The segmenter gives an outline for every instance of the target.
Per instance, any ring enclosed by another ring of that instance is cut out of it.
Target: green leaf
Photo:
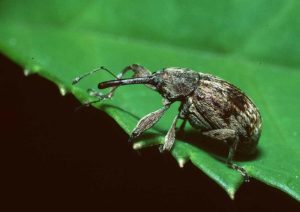
[[[0,4],[0,50],[15,61],[23,66],[26,74],[37,73],[56,83],[62,93],[71,92],[82,101],[91,100],[85,90],[90,87],[96,87],[98,82],[112,78],[106,72],[82,81],[78,86],[72,86],[71,82],[73,78],[85,72],[102,65],[109,67],[114,73],[118,73],[124,66],[137,62],[154,71],[169,66],[188,67],[192,69],[217,75],[235,84],[247,93],[260,108],[263,119],[263,133],[258,147],[260,154],[252,160],[237,162],[248,171],[251,176],[283,191],[300,201],[300,145],[299,138],[300,134],[299,113],[300,103],[299,94],[300,72],[300,36],[299,1],[290,1],[268,0],[245,2],[232,0],[224,1],[189,1],[170,0],[162,1],[119,1],[115,0],[91,1],[9,1],[2,0]],[[130,133],[140,117],[161,107],[161,96],[139,84],[120,88],[112,100],[101,103],[99,107],[113,117],[126,132]],[[186,142],[183,138],[177,141],[172,154],[181,166],[189,160],[224,188],[232,198],[243,180],[240,174],[228,168],[209,152]],[[160,143],[177,111],[178,103],[167,114],[148,134],[153,134],[134,144],[135,149]]]

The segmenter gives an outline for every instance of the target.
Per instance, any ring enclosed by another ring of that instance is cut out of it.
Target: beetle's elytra
[[[228,166],[238,171],[248,180],[247,172],[242,168],[232,162],[236,150],[242,154],[250,154],[255,151],[261,132],[262,121],[259,111],[252,101],[239,89],[235,86],[224,80],[212,75],[194,71],[186,68],[171,67],[152,73],[141,65],[134,64],[124,68],[123,72],[116,76],[103,67],[76,78],[73,82],[73,85],[84,77],[93,73],[99,70],[105,70],[114,75],[116,79],[109,81],[98,83],[98,89],[112,88],[106,95],[94,90],[89,89],[89,94],[97,98],[95,102],[111,98],[119,85],[140,84],[144,84],[160,93],[164,99],[164,103],[163,107],[147,115],[141,119],[133,130],[129,140],[133,140],[146,130],[152,127],[163,115],[174,101],[180,101],[181,105],[178,113],[165,137],[165,141],[161,149],[162,151],[171,149],[175,140],[176,126],[177,119],[183,119],[183,125],[188,121],[195,128],[199,130],[202,134],[211,138],[225,142],[229,147],[229,152],[227,160]],[[133,71],[133,78],[122,79],[123,75],[129,71]]]

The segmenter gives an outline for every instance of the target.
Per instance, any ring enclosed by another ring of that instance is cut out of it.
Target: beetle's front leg
[[[134,73],[132,77],[134,78],[141,77],[146,77],[151,75],[151,72],[149,70],[142,66],[137,64],[134,64],[127,66],[117,75],[117,79],[122,79],[125,74],[129,71],[132,71]],[[111,98],[114,94],[118,86],[114,86],[116,87],[112,87],[107,95],[108,98]]]
[[[174,119],[170,129],[169,130],[166,136],[165,135],[164,144],[159,148],[160,152],[166,151],[164,150],[170,151],[175,141],[176,128],[176,124],[179,117],[179,115],[177,115]]]
[[[229,167],[241,173],[241,174],[244,178],[246,182],[249,182],[249,177],[246,170],[243,168],[232,162],[234,156],[236,151],[239,140],[237,136],[235,131],[231,129],[218,129],[216,130],[212,130],[205,132],[202,133],[202,134],[211,138],[223,141],[231,141],[229,142],[230,148],[229,146],[229,151],[226,163],[227,163],[228,167]]]
[[[94,89],[89,88],[87,91],[89,95],[98,98],[95,100],[84,102],[85,103],[81,106],[89,106],[95,103],[97,103],[101,101],[106,99],[110,99],[109,95],[108,94],[104,94],[98,91],[97,91]]]
[[[88,89],[87,90],[88,94],[91,96],[98,98],[99,102],[101,100],[110,99],[110,98],[109,94],[103,94],[103,93],[91,88],[90,88]]]
[[[130,136],[129,141],[131,141],[136,138],[142,133],[146,130],[152,127],[162,116],[165,112],[170,106],[170,104],[166,104],[161,108],[160,109],[149,114],[142,118],[137,124]]]
[[[159,148],[160,152],[162,152],[166,150],[169,151],[171,150],[175,141],[176,133],[176,127],[177,121],[179,118],[183,119],[183,121],[178,131],[177,132],[178,134],[183,133],[187,120],[186,116],[187,104],[184,103],[186,102],[181,102],[181,104],[179,108],[179,113],[174,119],[170,128],[167,133],[164,140],[164,144]]]

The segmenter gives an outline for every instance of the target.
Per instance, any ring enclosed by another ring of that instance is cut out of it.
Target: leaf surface
[[[260,109],[263,119],[263,131],[258,148],[259,153],[255,159],[237,162],[248,171],[251,176],[283,191],[300,201],[300,142],[299,116],[300,101],[299,97],[300,69],[300,21],[298,13],[300,6],[299,1],[272,1],[266,0],[244,3],[232,0],[220,1],[216,4],[211,1],[183,1],[177,0],[157,1],[119,1],[115,0],[89,1],[4,1],[0,1],[0,50],[25,68],[25,73],[36,73],[56,83],[62,93],[71,92],[82,101],[92,100],[86,92],[86,88],[96,88],[98,82],[112,78],[105,72],[84,80],[76,86],[71,85],[72,79],[81,74],[102,65],[117,73],[125,66],[134,63],[139,63],[153,71],[172,66],[186,67],[220,76],[238,86],[250,96]],[[112,100],[101,103],[97,106],[112,116],[127,133],[131,131],[141,117],[161,107],[161,96],[141,85],[120,87]],[[189,160],[224,188],[232,198],[243,180],[240,174],[230,169],[210,153],[181,139],[177,141],[172,153],[180,165]],[[155,135],[134,144],[135,149],[161,143],[177,111],[177,103],[149,133]]]

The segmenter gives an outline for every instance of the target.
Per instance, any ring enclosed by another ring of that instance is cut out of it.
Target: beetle
[[[228,82],[215,76],[208,74],[194,71],[187,68],[173,67],[165,68],[153,73],[141,65],[133,64],[124,68],[122,72],[116,76],[106,68],[102,67],[74,79],[73,84],[77,83],[83,78],[100,70],[104,70],[113,75],[117,79],[98,83],[98,89],[111,88],[107,95],[93,89],[87,89],[90,95],[98,99],[87,104],[89,104],[111,98],[118,87],[122,85],[143,84],[160,93],[163,98],[163,106],[159,109],[143,117],[137,124],[130,136],[129,141],[134,140],[146,130],[150,128],[159,120],[175,101],[181,102],[179,109],[179,113],[175,116],[170,128],[165,136],[164,143],[160,148],[161,151],[170,151],[175,141],[176,129],[176,124],[178,119],[183,119],[182,129],[188,120],[192,127],[198,130],[205,136],[226,143],[229,147],[227,162],[228,167],[238,171],[244,176],[245,181],[250,181],[246,170],[234,163],[233,158],[236,152],[245,155],[252,154],[255,152],[261,133],[262,121],[260,113],[258,109],[249,97],[242,92],[239,88]],[[124,74],[131,70],[133,74],[132,78],[123,79]]]

